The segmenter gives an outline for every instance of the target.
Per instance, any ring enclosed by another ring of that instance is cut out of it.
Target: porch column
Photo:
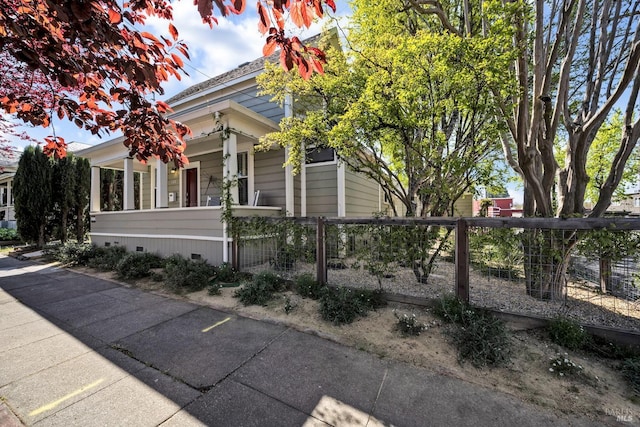
[[[229,137],[224,140],[223,147],[224,162],[223,171],[224,180],[227,182],[233,181],[238,176],[237,151],[237,138],[234,133],[230,133]],[[239,200],[238,185],[233,185],[229,188],[232,204],[238,204]]]
[[[12,180],[8,180],[7,183],[6,192],[7,206],[13,206],[12,195]]]
[[[290,165],[285,165],[285,200],[286,216],[295,216],[295,191],[294,184],[293,167]],[[288,147],[285,147],[285,161],[287,161],[289,157],[290,151]]]
[[[301,148],[301,159],[300,180],[301,186],[300,190],[301,204],[301,216],[306,218],[307,214],[307,191],[306,168],[306,147],[304,143],[302,143]]]
[[[156,166],[156,186],[157,190],[156,195],[156,208],[168,208],[168,183],[167,168],[167,164],[163,162],[159,159],[157,159]]]
[[[134,178],[133,163],[133,159],[129,157],[124,159],[124,171],[123,194],[123,210],[131,210],[135,209],[134,194]]]
[[[100,167],[96,166],[91,166],[91,181],[90,204],[90,212],[98,212],[101,210],[100,197],[100,190],[101,186],[100,175]]]
[[[293,170],[293,166],[289,165],[285,165],[285,202],[286,216],[295,216],[295,194]],[[284,102],[284,117],[293,117],[293,102],[291,94],[286,94]],[[289,158],[290,150],[287,146],[285,149],[285,163]]]
[[[338,159],[337,168],[337,213],[338,217],[346,217],[346,172],[344,163]]]

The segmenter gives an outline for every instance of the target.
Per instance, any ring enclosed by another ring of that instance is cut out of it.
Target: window
[[[640,199],[639,197],[635,197],[634,200],[634,207],[640,207]]]
[[[306,151],[306,164],[314,164],[319,163],[330,162],[335,161],[335,150],[332,148],[327,148],[319,147],[317,148],[308,148]]]
[[[248,152],[237,153],[238,176],[237,174],[239,205],[248,205]]]

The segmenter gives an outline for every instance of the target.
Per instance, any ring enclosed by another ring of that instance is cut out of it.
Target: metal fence
[[[453,293],[477,306],[512,313],[550,318],[560,315],[571,316],[584,323],[640,332],[640,279],[637,261],[640,251],[640,220],[623,218],[587,219],[495,218],[373,218],[357,219],[335,218],[240,218],[235,226],[234,261],[236,268],[250,273],[271,269],[289,280],[306,273],[329,285],[382,290],[397,300],[416,301],[433,300]]]

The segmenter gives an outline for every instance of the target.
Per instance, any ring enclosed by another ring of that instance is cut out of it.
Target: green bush
[[[326,292],[327,287],[325,285],[321,285],[318,281],[315,280],[311,274],[306,273],[296,277],[295,282],[295,288],[297,293],[303,297],[307,297],[316,300],[320,299],[324,292]]]
[[[622,373],[624,377],[627,381],[636,395],[640,397],[640,357],[627,358],[623,363],[621,367]]]
[[[273,273],[267,271],[256,274],[251,281],[245,282],[242,287],[237,290],[234,294],[234,297],[238,298],[244,305],[264,305],[268,302],[273,299],[275,293],[284,289],[284,280],[280,277]]]
[[[418,321],[414,312],[410,315],[403,313],[401,316],[395,309],[393,312],[397,320],[396,329],[404,336],[418,336],[426,329],[426,325]]]
[[[459,356],[461,360],[469,360],[474,366],[479,368],[487,366],[499,366],[507,364],[510,359],[510,343],[505,324],[502,320],[496,318],[489,312],[485,310],[470,309],[463,312],[462,320],[452,333],[453,340],[458,350]]]
[[[470,306],[453,295],[442,297],[433,309],[433,314],[445,321],[449,323],[460,323],[462,322],[466,311],[470,310]]]
[[[355,290],[348,288],[341,287],[336,289],[329,288],[323,294],[320,300],[320,311],[322,318],[335,324],[347,324],[352,322],[359,316],[365,316],[371,310],[386,305],[384,298],[381,291],[361,290]]]
[[[0,241],[8,241],[19,240],[19,236],[17,232],[18,231],[14,229],[4,228],[0,228]]]
[[[204,289],[209,283],[215,279],[216,269],[203,260],[194,261],[186,259],[179,255],[175,254],[165,260],[165,284],[172,291],[177,293],[198,291]]]
[[[118,263],[127,253],[125,246],[110,246],[108,247],[96,247],[95,250],[94,256],[87,261],[88,266],[104,271],[111,271],[115,270]]]
[[[137,279],[151,275],[151,269],[156,268],[161,268],[163,265],[163,261],[161,257],[155,254],[143,252],[130,252],[120,259],[116,266],[116,270],[119,278],[124,279]]]
[[[67,242],[48,252],[51,257],[57,261],[69,266],[80,265],[87,265],[91,259],[95,257],[97,253],[95,246],[89,243]]]
[[[571,319],[563,317],[557,317],[548,324],[547,329],[550,338],[553,342],[570,350],[576,350],[584,347],[589,341],[589,335],[579,323]]]

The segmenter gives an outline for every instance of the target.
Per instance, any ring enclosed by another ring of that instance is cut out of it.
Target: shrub
[[[91,259],[97,255],[96,247],[89,243],[67,242],[64,244],[47,253],[52,257],[63,264],[71,266],[76,265],[87,265]]]
[[[215,277],[215,269],[204,260],[193,261],[176,254],[166,259],[165,266],[165,283],[170,290],[177,293],[198,291],[204,289]]]
[[[221,282],[231,283],[237,281],[237,271],[232,267],[230,263],[224,263],[217,267],[217,272],[216,279]]]
[[[19,240],[19,236],[17,232],[18,231],[14,229],[4,228],[0,228],[0,241],[8,241]]]
[[[622,373],[624,377],[627,381],[636,395],[640,397],[640,357],[627,358],[623,363],[621,367]]]
[[[550,338],[553,342],[570,350],[575,350],[584,347],[589,341],[589,335],[580,324],[573,320],[563,317],[557,317],[548,324],[547,328]]]
[[[297,276],[295,280],[295,286],[297,293],[303,297],[307,297],[316,300],[320,299],[324,292],[326,292],[327,287],[325,285],[321,285],[318,281],[315,280],[311,274],[306,273],[301,275]]]
[[[257,274],[254,276],[252,281],[245,282],[243,286],[234,293],[234,296],[240,300],[245,305],[264,305],[274,297],[274,294],[284,288],[284,280],[273,273],[265,271]]]
[[[382,306],[386,304],[381,291],[361,290],[353,290],[349,288],[340,287],[336,289],[327,288],[320,299],[320,311],[322,318],[335,324],[347,324],[353,322],[357,316],[366,316],[368,311]]]
[[[94,257],[88,260],[88,266],[104,271],[111,271],[115,270],[118,263],[125,255],[127,251],[124,246],[112,246],[108,247],[96,247]]]
[[[162,267],[162,258],[156,254],[140,252],[130,252],[120,259],[116,266],[116,270],[119,278],[126,279],[135,279],[150,276],[152,268],[158,268]]]
[[[218,283],[214,281],[214,282],[208,284],[207,287],[207,291],[208,295],[220,295],[222,286]]]
[[[452,333],[454,343],[458,350],[460,359],[464,360],[468,360],[476,367],[480,368],[486,366],[498,366],[506,364],[510,359],[510,344],[506,329],[504,322],[496,318],[489,312],[485,310],[479,310],[471,308],[463,312],[462,320]]]
[[[426,328],[426,324],[419,322],[414,312],[410,315],[403,313],[401,316],[395,309],[393,312],[397,320],[396,329],[400,331],[403,336],[419,336]]]
[[[442,297],[433,309],[434,315],[449,323],[461,323],[463,320],[465,312],[471,308],[467,304],[453,295]]]
[[[567,353],[564,353],[564,355],[559,355],[551,359],[549,363],[549,372],[561,377],[578,374],[582,372],[583,368],[579,365],[569,359]]]

